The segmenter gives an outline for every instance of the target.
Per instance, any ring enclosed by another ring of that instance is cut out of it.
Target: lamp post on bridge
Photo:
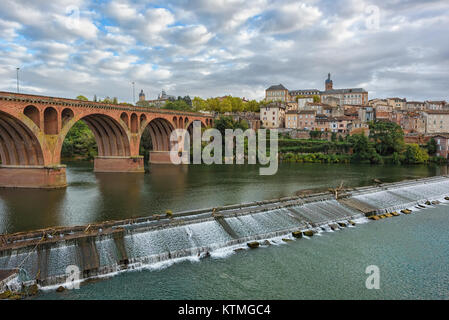
[[[135,106],[135,83],[133,80],[132,84],[133,90],[133,103]]]
[[[17,88],[17,93],[19,93],[19,72],[20,68],[18,67],[16,68],[16,72]]]

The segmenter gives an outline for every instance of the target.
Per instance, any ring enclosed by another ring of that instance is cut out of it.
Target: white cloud
[[[266,19],[263,22],[262,31],[269,33],[285,33],[292,32],[313,26],[319,19],[322,15],[320,11],[317,7],[311,6],[303,3],[293,2],[282,5],[274,5],[272,10],[268,11],[266,15]]]
[[[328,72],[332,73],[335,87],[365,86],[379,96],[394,95],[413,99],[436,98],[448,99],[449,50],[446,35],[449,24],[449,3],[445,1],[392,1],[378,4],[380,16],[379,29],[369,30],[366,25],[368,1],[294,0],[179,0],[161,1],[127,0],[100,2],[89,0],[3,0],[0,15],[0,90],[15,90],[15,66],[21,67],[22,87],[30,92],[73,97],[83,93],[88,96],[116,96],[121,100],[131,101],[130,82],[136,81],[137,89],[144,88],[148,98],[154,97],[163,88],[175,95],[219,96],[229,93],[250,98],[262,98],[264,89],[274,83],[282,83],[291,89],[308,88],[322,89],[324,79]]]

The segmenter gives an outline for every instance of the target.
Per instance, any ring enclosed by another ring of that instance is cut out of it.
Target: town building
[[[446,101],[425,101],[425,108],[428,110],[443,110],[448,109]]]
[[[137,104],[139,105],[143,105],[157,107],[159,108],[163,106],[169,100],[175,100],[176,98],[175,96],[166,94],[167,93],[163,90],[162,89],[161,94],[159,94],[157,99],[150,100],[146,100],[145,94],[143,90],[139,93],[139,100]]]
[[[316,123],[315,122],[316,111],[310,110],[303,110],[298,113],[298,123],[297,128],[301,130],[315,130]]]
[[[330,131],[330,126],[329,117],[326,116],[322,114],[316,114],[315,119],[315,130],[325,132]]]
[[[303,110],[311,110],[316,111],[317,114],[323,114],[327,116],[330,116],[334,117],[338,116],[342,116],[344,115],[344,111],[343,107],[327,105],[329,104],[319,103],[307,102],[305,105]]]
[[[330,78],[330,74],[329,72],[328,77],[325,81],[325,91],[321,92],[321,100],[323,101],[330,98],[336,98],[340,100],[339,104],[341,105],[348,104],[352,104],[363,105],[368,103],[368,92],[361,88],[336,89],[333,88],[333,82]]]
[[[266,89],[266,93],[265,100],[268,101],[276,101],[287,102],[291,100],[289,94],[288,90],[281,84],[277,85],[273,85]]]
[[[407,102],[405,98],[399,98],[396,97],[392,98],[386,98],[388,105],[392,106],[395,110],[405,110],[406,108],[406,102]]]
[[[421,111],[425,110],[426,107],[424,102],[416,101],[407,101],[406,104],[406,110],[409,111],[416,111],[420,110]]]
[[[313,97],[298,97],[297,102],[297,109],[300,110],[304,110],[307,103],[312,103],[314,102]]]
[[[377,99],[373,99],[369,100],[368,105],[376,108],[379,105],[389,105],[387,99],[383,99],[375,98]]]
[[[348,125],[348,130],[350,135],[357,134],[363,134],[366,136],[370,135],[369,134],[369,127],[368,123],[364,122],[359,119],[355,119],[350,123]]]
[[[358,116],[361,121],[366,122],[374,121],[375,119],[375,111],[373,107],[365,106],[361,106],[363,107],[358,108]]]
[[[433,136],[437,145],[436,155],[439,156],[443,157],[447,159],[448,159],[449,151],[449,134],[447,133],[443,133]]]
[[[321,99],[322,103],[329,104],[327,105],[336,106],[334,107],[340,106],[340,99],[336,97],[331,96],[327,96]]]
[[[325,81],[325,90],[321,91],[317,89],[313,89],[289,90],[281,84],[271,86],[265,90],[265,100],[268,101],[295,102],[301,98],[309,98],[318,97],[320,102],[325,102],[334,106],[341,106],[344,104],[351,104],[364,105],[368,103],[368,92],[361,88],[335,89],[333,87],[333,83],[329,72],[328,77]]]
[[[297,110],[290,110],[286,112],[285,119],[285,128],[292,129],[297,129],[298,127],[298,117],[299,115]]]
[[[319,97],[321,92],[317,89],[304,89],[300,90],[293,90],[289,91],[289,95],[291,100],[295,100],[301,98],[312,98],[315,96]]]
[[[257,130],[261,128],[261,126],[260,113],[252,112],[233,112],[224,114],[230,116],[234,119],[232,120],[237,122],[241,121],[245,121],[250,129]]]
[[[378,104],[374,107],[375,111],[375,116],[377,120],[383,120],[392,121],[392,115],[393,107],[387,104]]]
[[[427,110],[423,112],[425,124],[425,133],[430,134],[436,133],[449,132],[449,110]]]
[[[423,116],[422,112],[416,111],[408,111],[406,112],[396,112],[396,114],[401,114],[401,118],[399,124],[403,130],[405,134],[424,134],[426,131],[426,122],[424,117]]]
[[[260,108],[260,118],[262,125],[266,128],[280,128],[284,127],[285,116],[286,108],[286,104],[278,101],[274,101]]]
[[[353,119],[350,117],[345,116],[341,116],[339,117],[335,117],[329,118],[329,127],[331,132],[338,133],[347,134],[351,131]]]

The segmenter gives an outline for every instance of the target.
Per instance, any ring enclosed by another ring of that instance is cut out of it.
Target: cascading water
[[[171,219],[145,219],[111,227],[108,232],[99,231],[93,235],[85,231],[67,240],[63,236],[57,241],[23,246],[17,241],[18,248],[0,250],[0,269],[15,269],[20,268],[29,280],[37,279],[42,286],[63,284],[67,266],[74,265],[79,267],[81,274],[84,278],[109,274],[125,269],[131,269],[184,258],[198,258],[229,247],[246,246],[245,242],[286,236],[295,230],[316,229],[332,230],[327,225],[350,220],[356,220],[364,216],[361,212],[340,199],[336,201],[331,195],[321,196],[304,199],[298,198],[260,203],[241,206],[230,206],[217,214],[203,210],[199,214],[179,215]],[[409,182],[372,188],[361,188],[352,191],[348,199],[357,201],[377,210],[383,211],[406,206],[426,200],[441,199],[449,190],[449,178],[436,178],[419,182]]]
[[[441,199],[449,190],[449,182],[447,178],[442,181],[431,182],[412,185],[401,186],[393,187],[389,187],[385,190],[358,195],[353,195],[352,198],[360,202],[377,209],[376,212],[384,212],[402,209],[416,205],[421,202]]]

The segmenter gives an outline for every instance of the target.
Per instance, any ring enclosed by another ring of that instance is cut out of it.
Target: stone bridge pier
[[[0,92],[0,187],[58,188],[66,186],[66,167],[60,163],[62,146],[66,135],[77,121],[83,120],[93,133],[98,147],[98,155],[94,161],[94,172],[144,173],[144,158],[138,154],[142,135],[147,129],[151,138],[153,149],[150,153],[150,163],[170,163],[170,152],[182,152],[182,143],[179,150],[173,150],[170,135],[173,130],[183,128],[190,128],[194,120],[200,121],[205,127],[213,125],[212,117],[197,113],[120,105],[114,105],[69,99]]]

